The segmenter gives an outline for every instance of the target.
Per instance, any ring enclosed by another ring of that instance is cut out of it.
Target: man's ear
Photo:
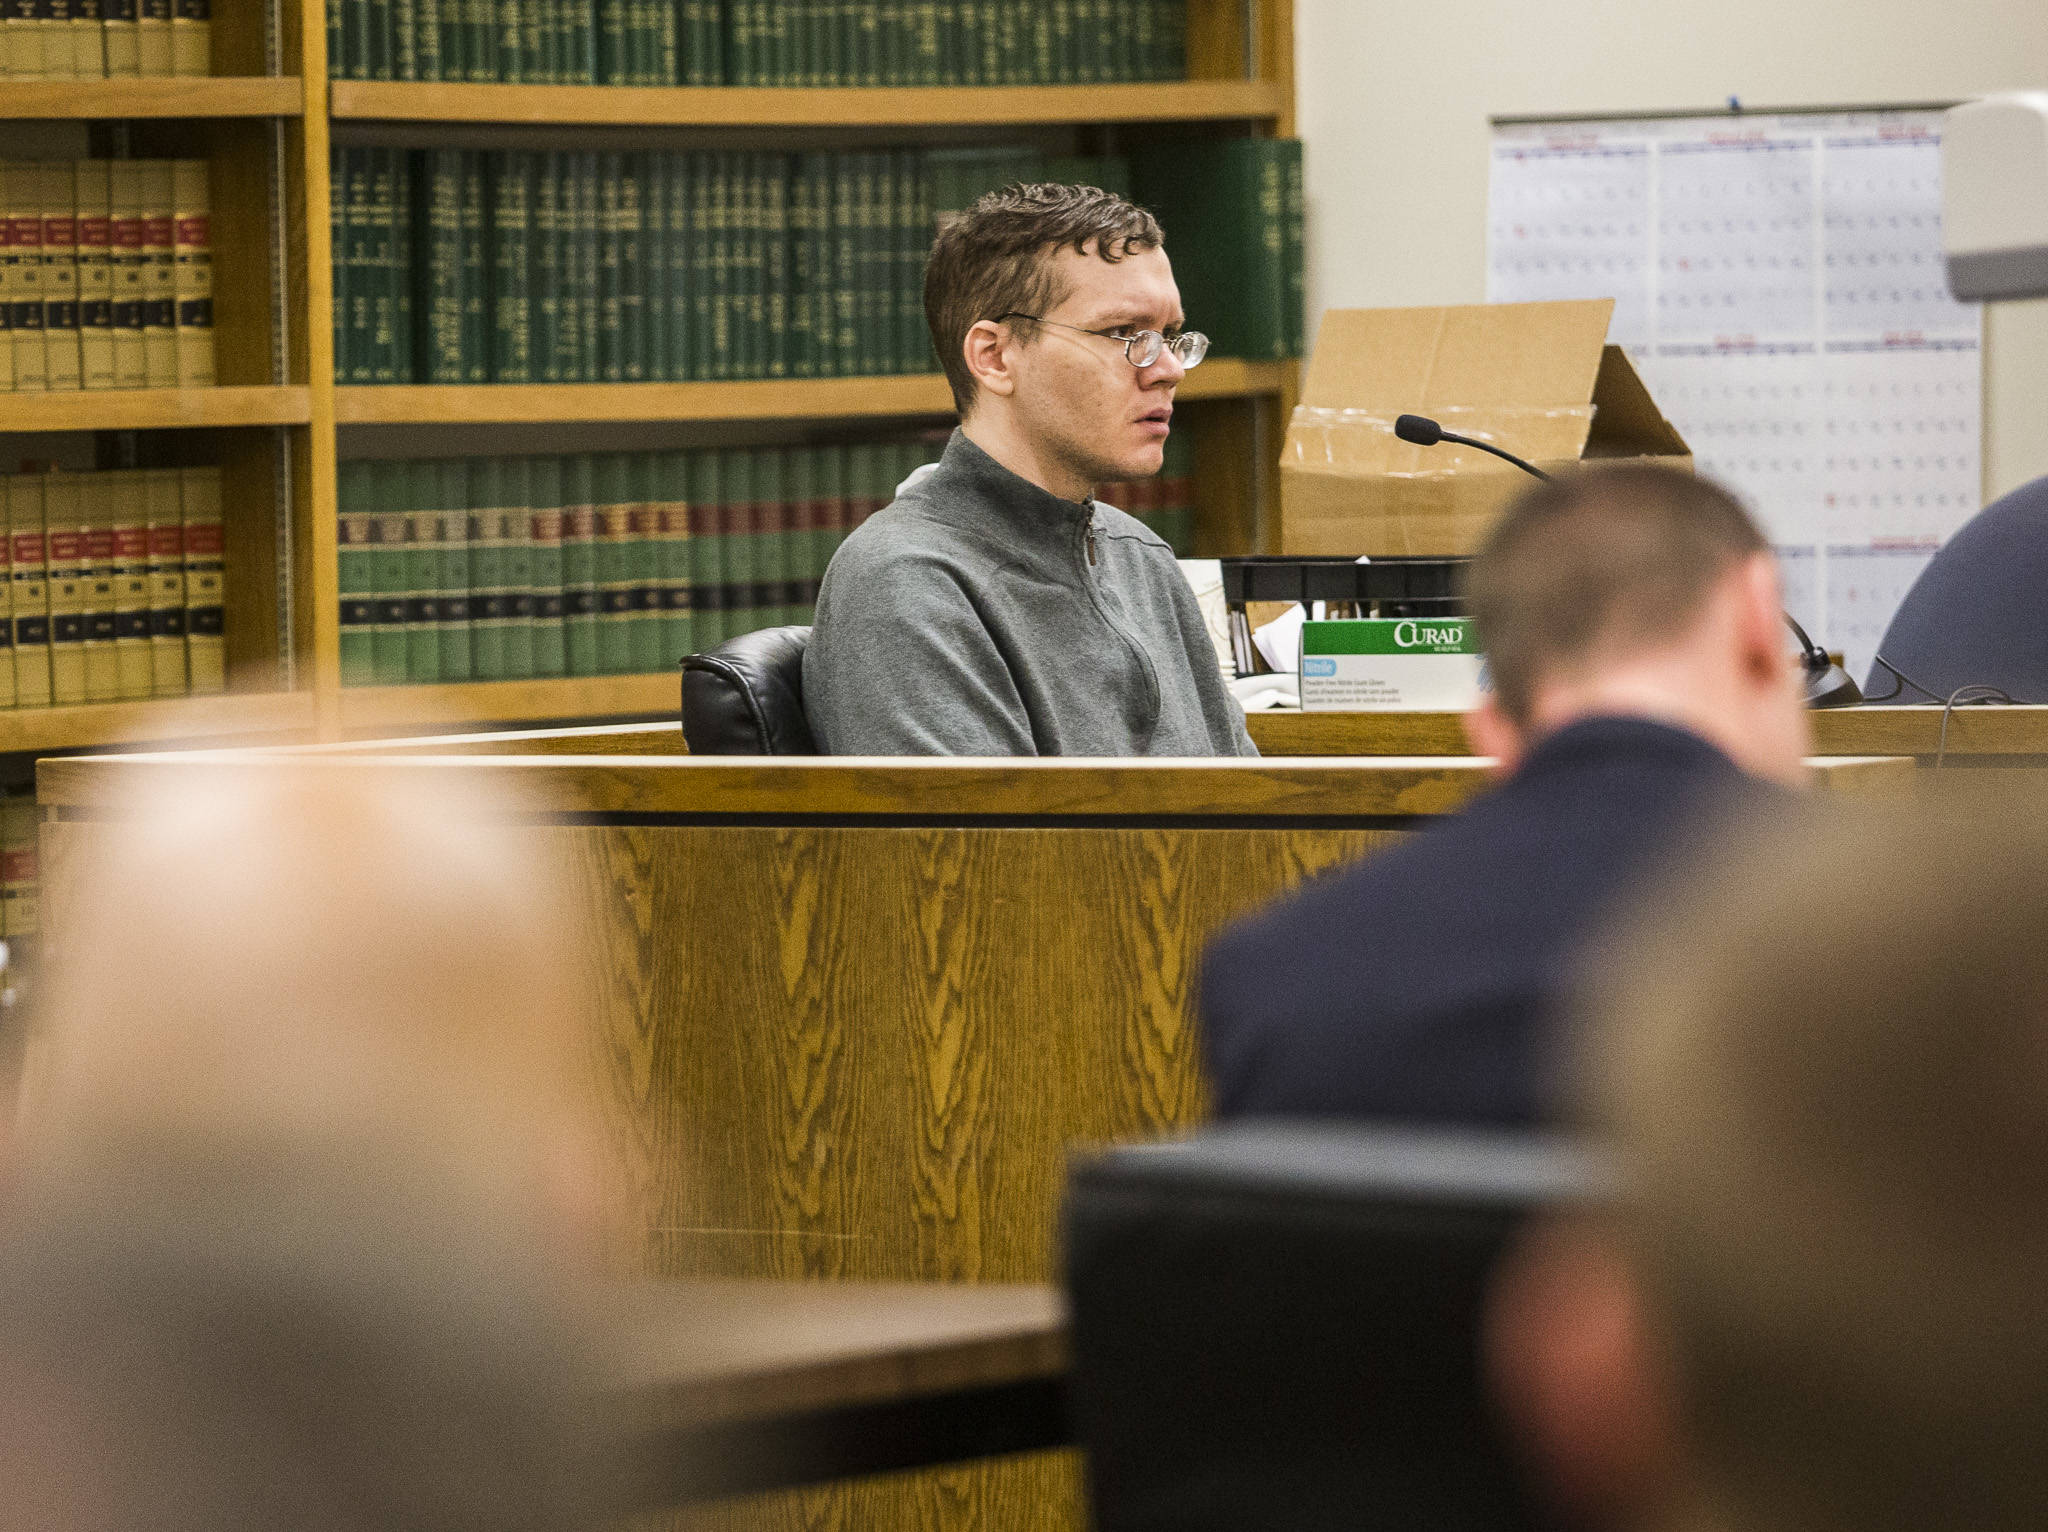
[[[966,364],[980,391],[1007,398],[1016,391],[1016,378],[1010,367],[1009,349],[1015,338],[1007,326],[991,320],[982,320],[970,328],[963,340],[963,354]]]
[[[1782,679],[1789,664],[1790,640],[1785,618],[1782,589],[1774,558],[1768,553],[1760,552],[1749,556],[1738,568],[1736,577],[1738,638],[1746,670],[1773,685]]]
[[[1500,707],[1494,693],[1482,693],[1479,704],[1463,716],[1463,727],[1474,754],[1496,758],[1500,775],[1512,774],[1526,752],[1528,741],[1525,733]]]
[[[1496,1270],[1488,1302],[1484,1342],[1487,1377],[1496,1404],[1537,1483],[1574,1524],[1623,1527],[1652,1524],[1655,1511],[1682,1494],[1682,1455],[1675,1388],[1667,1355],[1650,1321],[1636,1278],[1610,1232],[1586,1217],[1543,1220],[1522,1234]]]

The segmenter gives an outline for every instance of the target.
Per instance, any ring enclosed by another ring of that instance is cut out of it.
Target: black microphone
[[[1547,481],[1552,477],[1520,457],[1485,441],[1445,430],[1437,420],[1415,414],[1401,414],[1394,423],[1394,433],[1401,440],[1420,446],[1433,446],[1445,441],[1474,448],[1498,457],[1540,480]]]
[[[1839,666],[1835,665],[1788,612],[1784,618],[1801,644],[1807,706],[1813,709],[1859,705],[1864,699],[1854,680]],[[1548,482],[1552,477],[1521,458],[1491,444],[1445,430],[1435,419],[1415,414],[1401,414],[1394,424],[1395,435],[1402,440],[1425,448],[1446,441],[1482,450],[1513,464],[1538,479]]]

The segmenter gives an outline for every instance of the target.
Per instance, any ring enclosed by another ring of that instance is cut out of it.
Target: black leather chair
[[[1588,1197],[1599,1185],[1592,1163],[1558,1141],[1380,1130],[1334,1124],[1242,1122],[1178,1143],[1118,1149],[1073,1169],[1065,1214],[1066,1274],[1072,1308],[1074,1426],[1086,1456],[1097,1532],[1313,1532],[1385,1528],[1486,1532],[1544,1526],[1496,1422],[1483,1382],[1480,1329],[1488,1280],[1505,1243],[1533,1207]]]
[[[802,702],[802,662],[812,629],[806,626],[787,626],[760,630],[730,639],[709,652],[692,655],[682,660],[681,725],[689,751],[696,755],[818,755]]]

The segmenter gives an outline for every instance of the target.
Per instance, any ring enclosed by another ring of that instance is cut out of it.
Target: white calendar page
[[[1894,610],[1936,548],[1982,505],[1982,309],[1953,301],[1946,289],[1940,245],[1939,113],[1871,112],[1501,124],[1494,129],[1489,202],[1489,302],[1612,296],[1617,302],[1610,338],[1625,347],[1662,407],[1693,448],[1700,471],[1731,485],[1749,502],[1780,552],[1790,610],[1862,678]]]

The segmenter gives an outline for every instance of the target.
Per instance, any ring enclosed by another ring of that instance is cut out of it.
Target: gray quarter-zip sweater
[[[1104,504],[1068,502],[1011,473],[956,430],[937,469],[856,530],[835,554],[822,585],[803,673],[804,705],[820,748],[830,754],[1001,756],[1255,756],[1240,707],[1223,684],[1198,606],[1167,544],[1133,518]]]

